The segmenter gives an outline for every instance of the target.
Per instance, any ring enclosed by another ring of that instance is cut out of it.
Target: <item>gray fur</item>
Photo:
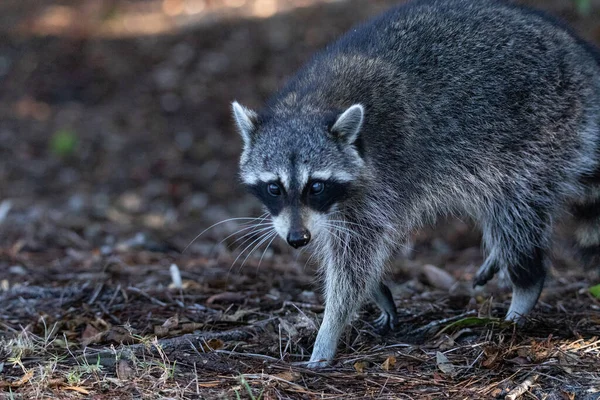
[[[585,222],[600,198],[600,65],[592,49],[560,24],[531,10],[492,0],[424,0],[394,9],[345,35],[308,63],[269,103],[249,129],[243,122],[240,127],[247,143],[240,163],[241,177],[266,204],[283,239],[291,228],[306,227],[312,234],[311,244],[321,260],[325,286],[326,309],[309,365],[325,366],[334,356],[341,333],[355,311],[369,298],[375,298],[383,312],[379,322],[390,325],[395,322],[395,308],[381,288],[386,262],[410,232],[446,213],[470,217],[481,225],[487,258],[475,282],[485,284],[498,271],[505,272],[515,289],[507,319],[519,321],[534,307],[544,283],[550,234],[554,220],[564,211],[579,206],[579,222]],[[314,181],[324,180],[335,196],[335,204],[307,193]],[[589,226],[578,231],[592,252],[600,249],[600,234]],[[284,195],[272,199],[262,192],[267,180],[282,184]],[[351,117],[342,126],[349,135],[336,135],[335,123],[347,111]],[[361,119],[351,106],[362,105]]]

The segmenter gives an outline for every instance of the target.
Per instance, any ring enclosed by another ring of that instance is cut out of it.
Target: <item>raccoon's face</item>
[[[339,205],[350,198],[353,190],[353,183],[360,175],[364,166],[360,151],[359,133],[364,119],[364,108],[360,105],[353,105],[344,112],[327,114],[317,113],[289,116],[275,115],[261,116],[234,101],[233,110],[238,129],[244,140],[244,148],[240,163],[241,177],[248,188],[265,206],[271,215],[275,231],[294,248],[305,246],[314,238],[328,231],[329,220]]]

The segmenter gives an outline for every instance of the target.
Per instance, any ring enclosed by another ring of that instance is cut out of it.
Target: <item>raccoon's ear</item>
[[[354,143],[357,139],[364,120],[364,108],[361,104],[356,104],[351,106],[339,116],[329,131],[334,137],[339,138],[350,144]]]
[[[234,118],[239,132],[243,139],[245,147],[246,145],[247,147],[250,143],[252,133],[255,131],[258,118],[258,114],[252,110],[249,109],[241,105],[235,100],[232,104],[232,109]]]

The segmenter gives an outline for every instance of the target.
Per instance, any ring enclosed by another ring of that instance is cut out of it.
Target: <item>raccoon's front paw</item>
[[[321,369],[330,366],[330,362],[325,360],[318,360],[314,361],[311,359],[306,365],[307,368],[312,369]]]
[[[382,312],[381,314],[373,323],[375,330],[381,335],[390,332],[388,331],[393,331],[396,327],[398,321],[397,317],[395,313],[392,314],[387,312]]]
[[[483,286],[495,276],[499,269],[497,265],[494,260],[490,257],[488,257],[479,269],[475,276],[473,283],[474,288],[478,286]]]

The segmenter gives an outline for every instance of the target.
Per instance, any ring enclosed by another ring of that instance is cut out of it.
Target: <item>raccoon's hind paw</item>
[[[383,311],[381,314],[373,323],[375,330],[380,334],[384,334],[395,329],[398,321],[396,314],[394,312],[393,314]]]
[[[515,285],[513,288],[513,294],[510,307],[505,319],[516,323],[519,325],[523,325],[526,321],[526,316],[534,307],[541,293],[543,287],[544,281],[543,277],[526,288],[520,287]]]
[[[320,369],[325,368],[330,366],[330,362],[326,361],[310,361],[306,363],[305,366],[310,369]]]
[[[499,268],[496,262],[490,257],[488,257],[478,270],[473,281],[473,286],[474,288],[478,286],[483,286],[493,278],[497,272],[498,272]]]

